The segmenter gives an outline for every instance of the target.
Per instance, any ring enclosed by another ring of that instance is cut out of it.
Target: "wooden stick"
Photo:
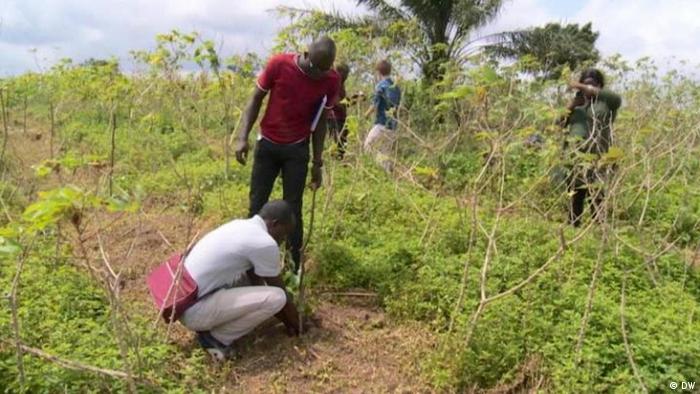
[[[49,158],[53,160],[54,154],[54,146],[55,124],[55,108],[52,100],[49,101],[50,129],[50,139],[49,143],[50,147],[50,153]]]
[[[109,181],[109,196],[113,196],[113,179],[115,159],[116,141],[117,118],[116,113],[117,109],[116,105],[113,105],[110,114],[110,123],[111,145],[110,156]]]
[[[2,146],[2,150],[0,152],[0,162],[4,159],[6,149],[9,136],[8,115],[7,110],[6,112],[7,106],[7,102],[6,97],[3,91],[5,89],[0,89],[0,112],[2,116],[2,121],[4,133]]]
[[[65,368],[80,371],[85,371],[99,374],[109,376],[114,378],[127,380],[129,376],[126,372],[97,367],[86,364],[76,361],[63,358],[47,353],[42,350],[22,344],[18,344],[24,353],[30,354],[57,364]],[[149,380],[143,378],[139,378],[139,383],[146,384],[150,386],[157,387],[157,385]]]
[[[315,218],[316,203],[317,189],[313,189],[312,200],[311,215],[309,225],[309,229],[306,240],[302,247],[301,256],[299,276],[299,304],[298,309],[299,331],[299,335],[303,335],[303,322],[305,295],[303,278],[304,280],[304,266],[306,249],[313,233],[313,226]]]
[[[648,393],[648,390],[645,385],[642,379],[633,357],[632,349],[631,349],[628,338],[627,333],[625,317],[625,301],[626,299],[625,294],[626,282],[627,274],[625,273],[623,277],[621,293],[620,310],[621,331],[623,337],[623,341],[627,357],[635,377],[639,384],[641,389],[644,393]]]
[[[370,292],[325,292],[322,294],[327,294],[337,296],[359,297],[376,297],[380,296],[376,293]]]
[[[27,99],[27,95],[25,92],[23,99],[23,134],[26,134],[27,130],[27,108],[28,104]]]
[[[24,391],[25,377],[23,359],[23,355],[20,338],[19,318],[17,311],[17,294],[19,287],[20,278],[29,248],[26,248],[18,259],[17,264],[17,268],[13,279],[10,293],[8,297],[11,309],[13,333],[15,343],[19,381],[20,385],[20,391]]]

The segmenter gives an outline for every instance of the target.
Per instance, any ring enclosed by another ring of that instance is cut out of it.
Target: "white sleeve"
[[[248,255],[250,261],[253,266],[255,274],[261,277],[275,277],[279,275],[281,271],[280,262],[280,253],[277,245],[269,245],[251,250],[249,256]]]

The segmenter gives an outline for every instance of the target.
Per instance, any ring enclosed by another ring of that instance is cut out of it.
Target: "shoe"
[[[200,344],[212,357],[216,362],[221,362],[232,357],[234,354],[232,347],[225,345],[212,336],[209,331],[198,331],[197,334],[197,339]]]

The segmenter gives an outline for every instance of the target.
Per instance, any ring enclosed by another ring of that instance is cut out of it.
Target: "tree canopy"
[[[502,0],[402,0],[394,5],[385,0],[357,0],[358,5],[365,5],[372,14],[354,18],[334,13],[329,13],[316,10],[302,10],[282,7],[277,10],[292,16],[302,16],[290,27],[306,33],[323,33],[334,32],[345,29],[361,29],[371,37],[385,36],[390,38],[391,45],[405,50],[413,62],[420,70],[424,78],[429,81],[439,80],[444,72],[443,65],[450,61],[459,61],[467,45],[470,35],[475,29],[484,25],[493,19],[501,8]]]
[[[504,33],[500,42],[486,46],[486,51],[493,56],[499,58],[513,59],[531,56],[534,61],[528,63],[526,69],[539,77],[546,79],[555,79],[559,77],[563,68],[567,66],[571,69],[575,69],[586,63],[593,63],[599,60],[600,55],[595,46],[599,33],[592,30],[591,22],[584,25],[574,24],[562,25],[558,23],[549,23],[544,26],[515,32]]]

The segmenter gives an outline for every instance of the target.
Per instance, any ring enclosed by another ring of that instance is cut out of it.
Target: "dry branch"
[[[628,338],[627,333],[625,317],[625,299],[626,279],[626,275],[623,275],[622,287],[621,289],[620,312],[620,316],[621,330],[626,353],[631,368],[632,368],[634,375],[638,382],[642,391],[648,394],[648,390],[645,385],[642,379],[633,357],[632,349],[631,349]]]
[[[604,230],[602,242],[599,248],[595,266],[590,284],[584,312],[581,322],[577,341],[575,351],[577,355],[576,363],[579,364],[581,361],[581,352],[589,319],[591,313],[598,280],[601,274],[603,263],[604,254],[607,244],[607,230]]]
[[[126,380],[130,377],[128,373],[121,371],[97,367],[76,361],[67,359],[47,353],[40,349],[34,348],[20,343],[19,346],[23,352],[27,353],[57,364],[65,368],[78,371],[82,371],[94,373],[101,375],[108,376],[113,378]],[[138,379],[138,383],[148,385],[155,388],[159,386],[149,380],[141,378],[142,379]]]

